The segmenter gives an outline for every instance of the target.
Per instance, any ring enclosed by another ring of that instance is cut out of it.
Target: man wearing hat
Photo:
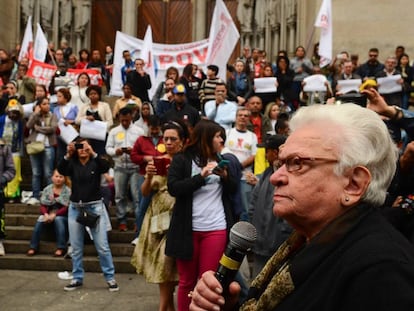
[[[200,115],[198,111],[193,107],[187,103],[186,96],[186,90],[183,84],[177,84],[173,89],[173,100],[171,104],[171,108],[165,112],[162,118],[163,122],[166,122],[170,120],[183,120],[189,127],[194,127],[196,123],[200,120]]]
[[[15,99],[10,99],[6,108],[6,114],[0,115],[0,136],[2,140],[6,145],[10,146],[13,158],[14,165],[16,170],[14,178],[8,182],[4,190],[4,195],[10,202],[13,201],[20,196],[20,182],[22,181],[21,170],[21,161],[23,142],[23,109],[20,103]]]
[[[248,212],[250,222],[257,228],[257,239],[252,251],[254,255],[253,270],[252,279],[261,271],[264,265],[277,249],[282,242],[286,240],[292,231],[292,229],[285,220],[273,215],[273,195],[275,187],[270,182],[270,177],[277,168],[278,160],[279,148],[283,145],[286,140],[286,136],[278,135],[274,135],[266,138],[264,143],[258,145],[258,147],[264,147],[266,158],[270,165],[263,173],[251,193],[251,197]]]

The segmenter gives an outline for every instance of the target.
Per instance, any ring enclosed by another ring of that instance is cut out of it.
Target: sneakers
[[[131,244],[135,246],[138,244],[138,240],[139,238],[138,237],[136,238],[135,239],[131,241]]]
[[[124,232],[125,232],[129,229],[127,229],[127,225],[122,223],[120,224],[119,225],[119,231]]]
[[[72,280],[73,278],[73,277],[72,273],[68,272],[69,271],[65,271],[63,272],[59,272],[58,274],[58,278],[62,280]]]
[[[30,205],[39,205],[40,203],[40,202],[37,198],[33,197],[31,197],[28,201],[27,199],[27,204]]]
[[[119,287],[115,280],[113,280],[115,279],[111,280],[107,282],[109,289],[110,292],[114,292],[119,291]]]
[[[5,251],[3,243],[3,241],[0,241],[0,256],[5,256]]]
[[[83,283],[79,281],[76,280],[72,280],[70,284],[66,285],[64,288],[65,291],[72,291],[77,289],[78,288],[82,287]]]

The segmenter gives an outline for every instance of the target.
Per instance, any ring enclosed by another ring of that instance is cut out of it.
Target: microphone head
[[[233,225],[230,230],[229,241],[230,246],[231,246],[242,251],[249,251],[253,246],[257,238],[257,232],[255,227],[251,223],[244,221],[240,221]]]

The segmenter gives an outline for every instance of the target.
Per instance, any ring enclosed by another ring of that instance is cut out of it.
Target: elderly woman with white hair
[[[375,112],[352,104],[326,106],[316,105],[299,109],[290,122],[292,132],[279,152],[279,167],[269,179],[275,187],[273,214],[285,219],[296,231],[283,243],[252,283],[247,299],[240,310],[408,310],[414,310],[414,250],[411,244],[384,219],[378,208],[384,203],[387,190],[396,169],[398,154],[385,125]],[[191,310],[234,310],[240,288],[236,282],[231,283],[225,294],[223,288],[211,272],[205,273],[191,294],[192,298]]]

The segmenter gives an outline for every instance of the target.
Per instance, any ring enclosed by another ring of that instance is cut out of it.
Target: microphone
[[[230,228],[229,242],[224,253],[220,259],[218,268],[215,274],[216,277],[219,281],[225,291],[228,290],[228,286],[233,280],[247,252],[251,250],[257,238],[257,232],[255,227],[251,223],[244,221],[240,221],[233,225],[231,229]]]

